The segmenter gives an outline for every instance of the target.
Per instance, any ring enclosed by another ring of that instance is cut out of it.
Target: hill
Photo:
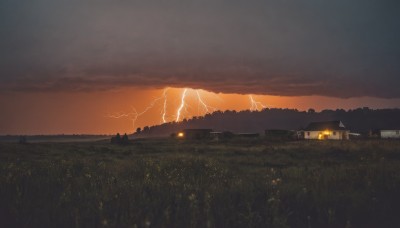
[[[265,129],[276,129],[297,130],[306,127],[310,122],[317,121],[341,120],[351,131],[365,134],[374,129],[381,129],[400,128],[400,109],[381,109],[375,110],[367,108],[360,108],[346,111],[342,109],[332,110],[325,110],[318,112],[311,109],[307,111],[299,111],[295,109],[265,109],[261,111],[251,111],[247,110],[238,112],[234,111],[219,111],[200,117],[195,117],[191,119],[180,122],[173,122],[144,128],[140,134],[134,134],[137,136],[149,136],[147,137],[166,136],[181,129],[192,128],[210,128],[216,131],[249,132],[256,132],[263,133]]]

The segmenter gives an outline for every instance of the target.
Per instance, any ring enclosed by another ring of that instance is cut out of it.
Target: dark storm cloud
[[[228,0],[209,0],[109,1],[1,0],[0,5],[0,90],[5,91],[60,91],[91,90],[108,89],[122,86],[157,87],[167,86],[204,88],[217,92],[258,93],[280,95],[321,95],[341,97],[366,96],[387,97],[400,97],[400,42],[400,18],[398,1],[390,0],[308,0],[304,1],[286,0]]]

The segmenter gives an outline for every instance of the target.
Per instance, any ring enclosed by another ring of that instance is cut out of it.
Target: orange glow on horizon
[[[150,126],[178,120],[189,119],[195,116],[200,116],[217,111],[233,110],[237,111],[246,110],[261,110],[265,107],[270,108],[294,108],[300,110],[307,110],[312,107],[317,111],[324,109],[349,109],[367,106],[371,108],[399,108],[400,99],[383,99],[366,97],[345,99],[317,96],[302,96],[292,97],[246,94],[235,94],[215,93],[200,89],[187,88],[187,92],[179,118],[177,111],[181,107],[184,88],[148,89],[127,87],[111,91],[85,92],[59,92],[55,93],[45,92],[34,92],[3,94],[0,98],[0,106],[5,107],[0,114],[0,134],[99,134],[132,133],[139,127]],[[110,118],[112,116],[119,118]]]

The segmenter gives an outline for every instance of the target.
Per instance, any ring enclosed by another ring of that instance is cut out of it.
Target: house
[[[211,137],[211,132],[214,130],[210,129],[184,129],[176,134],[177,139],[178,138],[187,139],[198,139],[196,140],[203,139],[210,139]]]
[[[393,129],[387,130],[389,129],[384,130],[380,130],[380,134],[381,138],[386,139],[400,139],[400,130],[398,127],[397,129]]]
[[[313,122],[308,125],[304,130],[304,139],[314,139],[325,140],[325,139],[342,140],[349,139],[349,132],[350,132],[344,125],[341,121],[329,121],[325,122]]]

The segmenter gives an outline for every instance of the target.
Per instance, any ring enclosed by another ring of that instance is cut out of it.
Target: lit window
[[[178,135],[178,137],[183,137],[184,135],[184,133],[183,132],[179,132]]]
[[[400,133],[399,129],[398,131],[397,129],[396,134],[399,135]]]
[[[330,135],[332,133],[328,130],[326,130],[322,133],[325,135]]]
[[[310,136],[310,132],[307,132],[307,136]]]

